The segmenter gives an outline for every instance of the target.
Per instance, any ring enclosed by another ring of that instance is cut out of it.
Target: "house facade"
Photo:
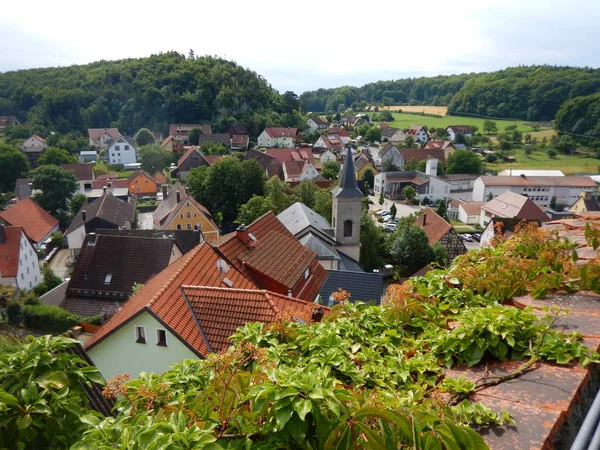
[[[257,143],[258,147],[271,148],[277,147],[280,148],[290,148],[294,147],[297,133],[297,128],[267,128],[258,136]]]
[[[600,200],[597,193],[589,192],[582,192],[579,198],[569,207],[569,211],[575,213],[587,212],[596,211],[600,211]]]
[[[446,251],[448,265],[458,256],[467,252],[467,250],[462,240],[451,225],[430,208],[425,208],[417,218],[415,224],[424,230],[429,240],[429,245],[432,246],[438,242],[443,245]]]
[[[402,169],[406,163],[406,160],[400,151],[393,143],[389,142],[380,149],[376,149],[375,147],[370,147],[363,151],[368,151],[372,159],[375,166],[378,170],[382,170],[384,165],[387,163],[391,163],[399,169]]]
[[[339,153],[343,151],[344,147],[344,142],[340,136],[336,135],[321,135],[318,139],[313,146],[313,148],[325,148],[333,151]]]
[[[307,181],[313,180],[319,176],[319,173],[313,164],[309,161],[304,160],[302,161],[285,161],[283,164],[284,181],[288,182]]]
[[[425,173],[413,171],[397,172],[382,172],[375,175],[374,186],[374,192],[377,197],[383,192],[384,197],[391,199],[404,199],[403,190],[406,186],[411,186],[415,189],[418,201],[424,201],[425,198],[432,202],[441,201],[447,201],[450,193],[450,184],[437,177],[429,175]]]
[[[307,121],[307,126],[310,131],[313,132],[320,130],[324,130],[328,128],[329,124],[318,116],[314,116],[310,117]]]
[[[11,286],[28,291],[37,286],[42,280],[37,254],[22,227],[17,227],[0,225],[0,285]]]
[[[112,165],[119,164],[128,164],[137,163],[137,149],[134,140],[120,135],[116,140],[107,144],[108,163]]]
[[[185,148],[174,136],[170,135],[161,143],[161,148],[162,148],[167,151],[172,153],[177,152],[184,152]]]
[[[106,148],[109,142],[118,139],[120,135],[118,128],[92,128],[88,129],[89,143],[94,146],[98,149],[102,149]]]
[[[128,186],[130,195],[138,196],[155,196],[160,190],[162,183],[155,179],[144,171],[139,168],[128,177]]]
[[[321,153],[319,159],[321,162],[323,164],[327,162],[337,161],[337,154],[333,151],[329,149],[326,149],[325,151]]]
[[[469,126],[462,125],[458,125],[456,126],[447,126],[446,130],[449,140],[453,141],[455,140],[457,135],[460,134],[464,135],[466,137],[471,137],[473,133],[472,128]]]
[[[390,142],[395,143],[404,142],[406,139],[406,134],[400,129],[391,127],[381,127],[381,134],[382,140],[386,140]]]
[[[427,142],[429,138],[428,135],[426,128],[423,126],[418,125],[414,125],[409,128],[407,135],[411,136],[414,140],[415,142],[423,144]]]
[[[182,181],[186,181],[187,178],[193,168],[204,166],[211,166],[202,155],[200,151],[196,147],[192,147],[183,154],[179,160],[176,168],[171,173]]]
[[[200,129],[203,135],[212,134],[212,130],[210,124],[170,124],[169,131],[169,135],[174,137],[180,144],[185,145],[189,145],[189,139],[188,134],[191,130],[196,129]]]
[[[526,196],[539,206],[548,207],[553,197],[556,197],[557,208],[569,207],[578,199],[582,192],[592,193],[597,191],[598,187],[594,181],[588,176],[561,176],[557,177],[539,176],[523,176],[481,176],[475,180],[473,188],[473,201],[487,201],[490,196],[495,197],[507,191]]]
[[[60,167],[64,170],[68,171],[73,172],[79,184],[79,192],[85,193],[86,190],[92,189],[95,178],[95,172],[94,174],[93,164],[89,163],[78,163],[74,164],[61,164]]]
[[[29,166],[32,170],[38,166],[38,159],[44,152],[48,147],[46,140],[37,135],[33,135],[22,144],[21,149],[26,156],[28,160]]]

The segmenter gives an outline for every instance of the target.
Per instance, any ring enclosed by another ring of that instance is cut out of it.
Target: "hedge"
[[[77,325],[79,321],[78,317],[56,306],[42,305],[28,305],[23,309],[24,323],[27,328],[58,333],[62,333]]]
[[[98,326],[103,324],[104,320],[104,316],[103,314],[99,314],[99,315],[84,317],[86,316],[80,316],[78,317],[79,321],[93,325],[97,325]]]
[[[21,304],[15,301],[8,302],[7,308],[8,324],[19,326],[23,319],[23,309]]]

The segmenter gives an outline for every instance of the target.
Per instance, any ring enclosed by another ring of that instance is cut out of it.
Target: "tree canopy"
[[[155,138],[153,134],[149,129],[145,128],[140,128],[142,129],[139,129],[135,136],[135,141],[137,146],[139,147],[155,143]]]
[[[172,157],[171,153],[165,150],[158,144],[149,144],[140,148],[138,154],[139,161],[142,169],[151,174],[157,171],[163,171],[170,163]]]
[[[38,165],[52,165],[71,164],[77,162],[77,158],[73,156],[67,151],[63,149],[54,147],[49,147],[51,148],[46,149],[38,159]]]
[[[29,171],[29,167],[27,159],[23,153],[17,149],[7,144],[0,143],[0,191],[9,192],[13,192],[15,187],[16,180],[26,175]]]
[[[450,174],[481,174],[484,170],[484,165],[478,154],[477,154],[469,150],[459,149],[452,152],[448,159],[446,172]]]
[[[58,217],[63,217],[68,210],[68,202],[80,186],[73,172],[64,170],[55,165],[45,165],[37,168],[33,173],[32,185],[34,189],[38,189],[42,192],[36,196],[35,199],[43,209]]]
[[[403,228],[394,233],[393,239],[390,246],[389,252],[395,265],[399,266],[401,275],[406,276],[411,275],[419,270],[429,263],[434,260],[435,256],[432,248],[430,247],[428,238],[424,231],[418,226],[413,224]]]
[[[328,161],[323,164],[321,175],[329,180],[337,180],[339,175],[341,166],[337,161]]]

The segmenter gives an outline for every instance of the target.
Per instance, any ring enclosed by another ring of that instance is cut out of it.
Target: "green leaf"
[[[31,425],[32,421],[32,418],[30,414],[26,414],[26,415],[18,417],[16,423],[17,421],[17,425],[18,429],[22,430],[27,428]]]
[[[39,385],[45,389],[54,388],[60,389],[68,385],[69,381],[67,376],[64,372],[60,371],[54,372],[47,372],[35,378],[35,382]]]
[[[292,412],[292,407],[293,406],[289,405],[276,411],[275,412],[275,416],[278,429],[281,430],[289,420],[291,416]]]
[[[304,421],[306,416],[312,409],[312,403],[310,400],[306,399],[297,399],[294,403],[294,408],[295,412],[299,415],[300,420]]]
[[[96,426],[100,423],[100,419],[96,416],[91,414],[83,415],[80,419],[80,421],[84,423],[92,426]]]

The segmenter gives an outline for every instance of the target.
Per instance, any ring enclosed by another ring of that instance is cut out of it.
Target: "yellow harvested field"
[[[378,108],[382,110],[398,111],[400,110],[404,112],[411,113],[420,113],[433,114],[443,116],[447,114],[447,106],[384,106]],[[373,107],[370,108],[373,109]]]

